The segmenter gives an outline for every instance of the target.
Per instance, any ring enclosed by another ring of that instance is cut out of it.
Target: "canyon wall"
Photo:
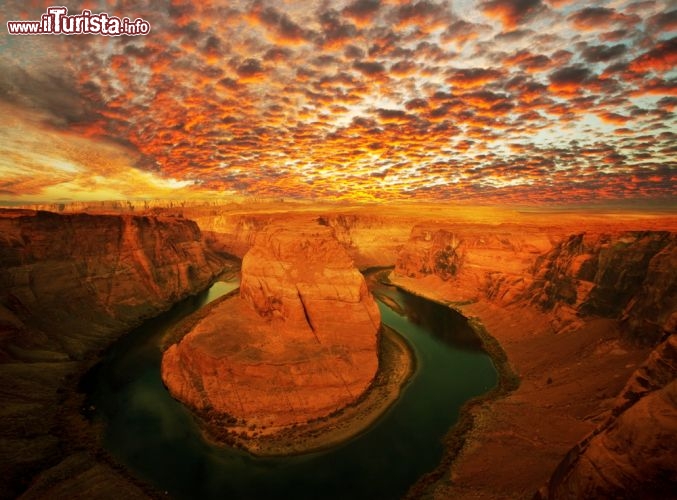
[[[270,214],[238,214],[222,213],[215,211],[201,211],[191,214],[191,219],[196,221],[204,235],[205,241],[212,250],[243,258],[246,253],[253,245],[257,236],[261,232],[275,220],[275,216]]]
[[[524,226],[517,228],[510,224],[488,224],[480,225],[440,223],[418,223],[413,227],[408,241],[398,254],[393,274],[401,279],[421,280],[442,290],[447,299],[456,302],[476,301],[479,297],[491,297],[495,302],[505,305],[516,299],[532,282],[528,271],[537,257],[552,248],[554,242],[559,236],[557,231],[546,232],[537,226]]]
[[[607,419],[570,451],[555,471],[547,487],[541,490],[539,496],[548,499],[587,498],[668,498],[674,495],[677,482],[677,386],[677,334],[673,334],[657,347],[642,366],[637,369],[616,399]]]
[[[198,223],[210,247],[216,251],[225,252],[242,258],[253,245],[258,235],[273,223],[279,225],[291,221],[304,224],[308,227],[318,225],[330,228],[334,236],[343,246],[358,269],[393,265],[399,251],[409,238],[410,229],[415,223],[415,219],[411,217],[365,214],[348,211],[335,213],[317,211],[291,214],[283,211],[256,214],[228,213],[221,213],[215,210],[190,211],[190,217]]]
[[[344,247],[359,269],[391,266],[396,260],[398,254],[409,238],[410,229],[415,223],[415,219],[398,215],[371,215],[355,213],[347,213],[345,214],[337,214],[319,215],[317,219],[318,223],[330,227],[336,238]]]
[[[468,310],[502,318],[507,330],[528,310],[537,310],[548,326],[541,331],[527,321],[504,344],[512,362],[562,353],[545,353],[554,333],[561,344],[591,318],[611,318],[632,342],[654,346],[667,338],[642,370],[632,377],[604,424],[572,450],[541,494],[555,498],[614,490],[586,464],[594,463],[597,470],[612,471],[614,462],[641,476],[652,477],[641,464],[656,464],[656,472],[673,458],[663,453],[674,432],[675,387],[674,336],[677,321],[675,232],[663,231],[629,231],[616,228],[606,218],[580,232],[579,219],[554,227],[529,217],[517,223],[434,221],[435,214],[419,214],[413,209],[391,215],[389,207],[379,211],[298,209],[293,215],[282,205],[252,213],[240,208],[186,207],[150,207],[178,217],[66,214],[7,211],[0,215],[0,383],[3,387],[0,439],[0,498],[13,498],[31,484],[34,498],[49,497],[54,484],[99,484],[90,496],[143,496],[114,471],[71,443],[78,405],[72,406],[73,390],[85,360],[132,326],[206,286],[221,268],[223,253],[243,256],[254,249],[244,262],[242,297],[224,302],[210,319],[205,317],[167,359],[167,383],[179,397],[196,407],[220,409],[265,426],[275,422],[288,425],[324,415],[355,399],[370,382],[377,367],[374,305],[352,268],[393,265],[398,283],[420,283],[424,294],[447,302],[470,303]],[[558,371],[551,382],[542,365],[523,375],[523,387],[536,386],[539,397],[560,384]],[[569,403],[553,409],[538,406],[543,423],[553,414],[569,412]],[[519,347],[528,341],[538,346],[519,358]],[[562,376],[580,360],[573,351]],[[609,340],[609,356],[626,348]],[[532,411],[521,391],[516,406]],[[221,334],[227,330],[245,332],[240,338]],[[205,366],[203,373],[191,373],[189,366]],[[482,476],[488,466],[484,455],[480,457]],[[595,353],[590,364],[597,370],[598,357]],[[508,415],[512,399],[501,408]],[[573,391],[566,401],[580,397]],[[230,361],[220,353],[231,351]]]
[[[580,234],[571,235],[537,260],[533,269],[533,283],[522,297],[547,311],[553,311],[559,320],[557,331],[567,327],[575,327],[579,322],[578,318],[592,316],[606,317],[620,320],[622,329],[633,340],[646,345],[656,345],[667,333],[674,332],[677,325],[677,234],[666,231],[627,232],[616,233]]]
[[[566,303],[580,315],[598,315],[618,318],[625,334],[635,342],[652,345],[665,338],[654,350],[643,365],[637,369],[616,399],[607,419],[570,451],[555,471],[547,487],[540,492],[543,498],[622,497],[665,498],[674,493],[677,480],[677,316],[677,234],[669,232],[627,232],[615,236],[601,235],[591,238],[579,234],[571,237],[542,260],[539,274],[544,285],[536,299],[543,307],[553,308],[560,302]]]
[[[223,262],[205,249],[198,226],[192,221],[157,217],[77,214],[61,215],[47,212],[3,211],[0,215],[0,384],[3,388],[2,397],[0,471],[4,488],[1,497],[11,497],[26,487],[33,474],[60,461],[71,445],[68,441],[69,423],[74,417],[65,414],[63,407],[72,395],[73,387],[87,359],[144,319],[158,314],[183,298],[205,289],[223,267]]]
[[[669,231],[596,230],[580,233],[521,229],[517,231],[488,226],[479,231],[457,225],[430,224],[415,225],[409,240],[400,253],[391,279],[397,283],[443,301],[454,302],[465,311],[479,311],[488,316],[482,321],[503,326],[507,332],[493,332],[506,345],[518,372],[525,368],[522,384],[515,395],[497,406],[514,411],[503,416],[525,426],[534,425],[527,413],[549,412],[539,401],[556,392],[566,379],[569,368],[575,364],[581,371],[578,391],[569,395],[568,404],[551,418],[556,422],[562,412],[585,429],[594,413],[579,415],[572,408],[577,402],[594,401],[599,395],[599,384],[615,385],[623,364],[610,371],[614,355],[620,359],[634,347],[644,351],[646,346],[657,346],[645,364],[638,368],[616,400],[598,404],[602,410],[589,407],[593,412],[606,411],[607,417],[596,415],[594,420],[602,423],[568,453],[539,495],[543,498],[609,498],[622,496],[660,498],[673,491],[677,480],[677,441],[677,354],[677,233]],[[485,459],[481,452],[469,453],[455,473],[456,480]],[[567,345],[576,346],[576,355],[560,373],[554,369],[565,354]],[[533,371],[534,357],[542,357],[553,376],[542,382],[543,372]],[[584,365],[599,367],[586,388]],[[525,406],[532,391],[537,395],[526,410],[511,410],[515,401]],[[521,327],[524,333],[511,329],[523,317],[535,318]],[[490,433],[480,441],[489,449],[497,446]],[[525,446],[520,441],[509,444],[514,454]],[[461,482],[464,488],[474,483],[470,475]],[[443,490],[443,495],[457,495],[459,489]],[[549,345],[560,344],[560,352],[549,350]],[[555,435],[546,438],[561,447]],[[518,488],[509,477],[505,483]],[[594,344],[585,346],[585,337]],[[532,351],[530,345],[540,345]]]
[[[538,228],[513,230],[507,225],[474,229],[456,225],[420,224],[413,227],[409,240],[399,253],[394,273],[397,277],[421,280],[436,278],[441,286],[455,289],[454,299],[459,302],[483,298],[502,306],[517,304],[532,304],[551,314],[553,331],[560,332],[575,329],[581,325],[581,318],[594,316],[617,319],[629,337],[643,344],[654,345],[677,327],[677,234],[667,231],[631,231],[582,233],[564,236],[561,230],[545,232]]]
[[[203,414],[225,415],[271,431],[326,416],[357,400],[371,384],[378,367],[377,333],[380,325],[380,314],[363,278],[327,226],[287,223],[283,226],[273,224],[257,235],[255,243],[243,259],[240,296],[223,301],[206,316],[198,321],[184,338],[165,352],[162,365],[163,380],[174,396]]]
[[[28,357],[32,347],[62,353],[75,360],[90,351],[108,345],[110,332],[126,330],[143,318],[155,315],[181,299],[204,289],[220,268],[220,260],[204,250],[198,226],[192,221],[141,216],[95,216],[84,214],[58,215],[47,212],[0,218],[0,302],[6,313],[31,330],[31,335],[21,335],[21,327],[3,337],[0,344],[3,355],[25,351]]]

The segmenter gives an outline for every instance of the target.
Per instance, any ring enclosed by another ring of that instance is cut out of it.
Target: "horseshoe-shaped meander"
[[[210,445],[204,441],[189,411],[169,395],[160,378],[160,341],[167,329],[211,301],[237,288],[238,282],[218,282],[200,295],[185,300],[163,315],[148,321],[113,345],[101,361],[83,380],[82,386],[87,393],[87,406],[93,421],[103,426],[105,448],[134,474],[174,499],[272,498],[309,499],[391,499],[400,497],[423,474],[435,468],[443,454],[442,439],[457,419],[459,410],[465,401],[486,392],[497,383],[497,373],[490,358],[481,348],[481,343],[463,317],[451,309],[370,279],[370,287],[375,296],[385,296],[397,303],[404,314],[399,314],[379,300],[382,322],[398,332],[409,342],[415,355],[417,368],[398,400],[368,431],[332,449],[304,455],[274,458],[256,458],[240,450]]]

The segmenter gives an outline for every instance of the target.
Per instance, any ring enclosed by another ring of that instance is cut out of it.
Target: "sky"
[[[361,201],[433,200],[483,204],[551,205],[642,201],[675,206],[677,188],[677,130],[674,111],[677,100],[677,3],[665,0],[579,2],[567,0],[481,0],[217,1],[110,1],[57,2],[78,15],[82,10],[147,21],[152,29],[147,35],[110,37],[93,34],[10,36],[7,20],[39,20],[51,2],[0,1],[0,199],[11,202],[167,198],[225,198],[236,196]]]

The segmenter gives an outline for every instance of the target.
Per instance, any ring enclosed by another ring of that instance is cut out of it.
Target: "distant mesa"
[[[329,228],[321,226],[294,226],[288,224],[270,226],[257,235],[254,245],[243,259],[240,295],[223,301],[195,323],[189,333],[165,352],[162,363],[162,377],[171,394],[195,410],[204,418],[239,424],[248,432],[269,434],[327,416],[358,400],[370,386],[378,370],[378,334],[380,326],[380,313],[363,277]]]

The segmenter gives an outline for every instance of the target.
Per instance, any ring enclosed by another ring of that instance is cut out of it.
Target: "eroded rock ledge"
[[[204,290],[223,269],[224,261],[205,248],[198,225],[191,221],[167,217],[121,215],[58,214],[38,211],[0,210],[0,399],[0,498],[14,498],[32,484],[24,498],[51,498],[70,497],[75,490],[80,497],[143,497],[143,492],[89,452],[95,441],[86,437],[88,425],[78,413],[81,395],[74,392],[78,377],[95,354],[144,319],[156,315],[186,297]]]
[[[677,334],[672,334],[652,352],[646,362],[635,371],[624,388],[616,399],[607,419],[570,451],[554,472],[547,486],[539,492],[539,498],[546,499],[585,498],[667,498],[674,494],[677,477],[675,466],[677,453]]]
[[[433,498],[519,498],[531,496],[539,483],[550,482],[539,492],[541,499],[619,497],[663,498],[672,493],[677,482],[675,441],[677,406],[676,357],[677,275],[675,271],[677,234],[673,231],[603,230],[566,234],[544,251],[540,250],[545,234],[522,232],[515,236],[498,227],[481,234],[445,224],[421,224],[413,228],[408,244],[403,248],[391,278],[394,283],[422,295],[455,304],[465,315],[479,319],[504,347],[522,382],[519,389],[505,398],[472,408],[470,415],[474,425],[445,482],[418,485],[420,491],[428,491]],[[514,467],[505,469],[495,465],[509,460]],[[644,364],[640,362],[662,340]]]
[[[248,447],[253,452],[267,454],[260,438],[278,435],[287,429],[335,414],[362,398],[375,379],[379,367],[378,346],[380,314],[362,275],[354,267],[346,252],[326,226],[289,225],[272,225],[257,236],[255,244],[243,260],[240,296],[223,301],[205,317],[197,322],[184,338],[165,352],[162,365],[162,377],[172,395],[194,409],[206,420],[229,423],[234,431],[258,436]]]

